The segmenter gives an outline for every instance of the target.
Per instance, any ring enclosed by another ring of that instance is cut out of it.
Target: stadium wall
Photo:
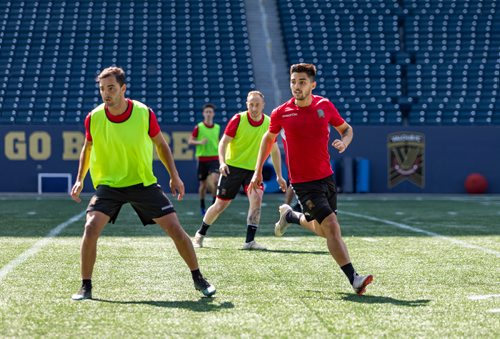
[[[332,157],[337,164],[362,158],[369,160],[369,192],[380,193],[465,193],[464,182],[468,174],[478,172],[485,176],[489,184],[487,193],[500,193],[500,126],[416,126],[412,127],[392,126],[354,126],[355,134],[354,141],[344,154],[337,154],[332,148]],[[39,173],[49,174],[42,182],[43,191],[67,189],[66,180],[62,177],[61,182],[51,183],[50,180],[60,180],[49,177],[52,173],[70,174],[73,181],[77,171],[79,155],[84,138],[84,132],[82,126],[4,125],[0,127],[0,166],[1,170],[0,185],[0,192],[38,192]],[[172,150],[178,169],[185,184],[187,193],[197,192],[196,165],[193,148],[186,143],[192,130],[192,126],[162,126],[163,132]],[[160,161],[155,161],[154,169],[161,185],[168,191],[168,177]],[[85,183],[84,191],[89,192],[93,190],[89,175]],[[336,134],[332,133],[332,141]]]

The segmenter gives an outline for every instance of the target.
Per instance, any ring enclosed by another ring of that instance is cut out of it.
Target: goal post
[[[69,194],[71,189],[72,183],[72,177],[71,173],[38,173],[38,194],[41,194],[45,192],[66,192]]]

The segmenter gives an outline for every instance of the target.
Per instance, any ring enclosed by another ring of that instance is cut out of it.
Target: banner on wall
[[[388,161],[388,187],[392,188],[405,181],[408,181],[421,188],[425,188],[425,134],[417,132],[403,131],[405,132],[397,132],[389,134],[387,139]]]

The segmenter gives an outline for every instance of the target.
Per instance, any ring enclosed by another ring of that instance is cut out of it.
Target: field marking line
[[[438,238],[455,244],[465,248],[477,249],[489,254],[492,254],[497,257],[500,257],[500,252],[492,249],[470,244],[464,241],[459,240],[444,236],[434,232],[428,231],[415,227],[410,226],[405,224],[392,221],[371,216],[351,212],[343,211],[340,213],[352,216],[378,222],[387,224],[399,228],[417,233],[419,233]]]
[[[19,265],[37,253],[45,246],[49,243],[51,239],[55,237],[61,232],[68,226],[73,223],[81,219],[86,213],[86,210],[74,216],[54,228],[43,238],[39,240],[28,249],[27,250],[0,269],[0,283],[4,278],[8,274]]]
[[[500,298],[500,294],[491,294],[489,295],[472,295],[468,297],[468,299],[473,300],[482,300],[494,298]]]

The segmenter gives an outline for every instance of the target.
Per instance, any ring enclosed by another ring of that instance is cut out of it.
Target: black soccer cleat
[[[202,277],[200,277],[196,279],[195,278],[194,283],[195,289],[200,291],[202,292],[204,296],[209,297],[213,296],[216,292],[216,290],[214,286],[209,283]]]

